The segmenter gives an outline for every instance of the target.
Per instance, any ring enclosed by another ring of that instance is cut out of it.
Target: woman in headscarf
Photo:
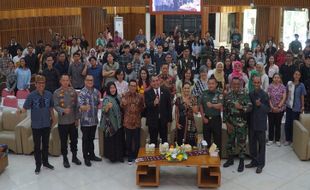
[[[103,127],[104,135],[104,157],[108,158],[112,162],[124,162],[123,158],[124,154],[124,144],[123,146],[124,138],[123,140],[124,135],[123,128],[122,129],[121,119],[120,100],[118,95],[116,86],[113,82],[109,82],[107,85],[106,95],[107,94],[103,100],[103,104],[101,120],[100,127]]]
[[[249,80],[247,76],[242,70],[243,66],[241,62],[239,61],[234,61],[233,64],[233,72],[229,75],[228,80],[230,85],[231,85],[232,79],[237,77],[238,78],[241,80],[241,84],[242,88],[247,84]]]
[[[222,93],[225,89],[225,80],[224,65],[222,62],[218,62],[216,65],[216,67],[213,71],[212,75],[211,76],[213,75],[217,81],[218,83],[218,87],[217,87]]]

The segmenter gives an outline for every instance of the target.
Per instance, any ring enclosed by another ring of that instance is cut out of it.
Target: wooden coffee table
[[[208,155],[200,155],[198,156],[189,156],[186,161],[178,162],[169,162],[166,160],[150,161],[144,162],[140,162],[136,163],[137,167],[136,174],[136,183],[138,186],[151,187],[158,187],[160,184],[160,166],[168,166],[183,167],[187,166],[192,167],[197,167],[197,187],[214,188],[219,187],[221,183],[220,158],[218,157],[211,157]],[[139,152],[138,157],[151,156],[155,156],[160,154],[157,148],[154,154],[146,154],[145,148],[140,148]]]

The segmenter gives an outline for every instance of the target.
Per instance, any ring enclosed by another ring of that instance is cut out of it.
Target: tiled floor
[[[119,190],[124,189],[128,190],[141,189],[135,185],[135,165],[130,166],[125,163],[121,163],[113,164],[106,160],[101,162],[93,163],[93,166],[89,168],[84,165],[78,166],[71,164],[71,169],[65,169],[62,165],[62,157],[50,157],[50,163],[55,166],[54,172],[43,168],[39,176],[34,174],[34,161],[33,156],[28,156],[9,154],[9,167],[0,176],[0,190],[55,190],[94,190],[111,189]],[[267,148],[267,162],[262,174],[256,174],[254,169],[247,169],[242,173],[237,172],[238,161],[236,160],[234,165],[229,168],[221,169],[222,173],[222,183],[219,189],[224,190],[295,190],[310,190],[310,161],[306,162],[299,161],[291,147],[277,147],[274,145]],[[196,169],[187,167],[181,168],[167,167],[161,169],[161,174],[160,187],[155,189],[165,189],[169,190],[176,189],[180,190],[187,189],[197,189],[196,184]],[[81,150],[78,155],[81,159]]]

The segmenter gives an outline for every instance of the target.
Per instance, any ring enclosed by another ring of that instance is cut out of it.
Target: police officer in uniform
[[[54,107],[58,114],[58,127],[61,145],[61,152],[63,156],[63,164],[65,168],[69,168],[70,166],[67,156],[68,150],[67,152],[67,147],[68,137],[70,137],[70,146],[72,153],[72,162],[77,165],[81,165],[81,161],[77,158],[78,128],[77,130],[78,124],[78,113],[77,98],[77,94],[73,88],[69,86],[70,82],[70,79],[68,75],[62,75],[60,81],[61,87],[55,91],[53,96],[54,102]]]
[[[204,91],[201,98],[200,103],[200,111],[202,116],[203,124],[203,138],[207,141],[209,148],[211,145],[211,136],[213,136],[214,143],[216,144],[219,149],[221,149],[221,131],[222,127],[221,112],[223,104],[223,94],[219,93],[221,92],[217,90],[217,80],[212,76],[211,76],[208,81],[208,90]]]
[[[246,147],[247,129],[247,123],[245,115],[246,112],[249,112],[252,106],[249,96],[245,90],[241,88],[241,83],[239,78],[233,78],[232,83],[232,91],[228,93],[224,100],[224,109],[223,122],[226,123],[228,136],[228,140],[226,145],[226,149],[228,156],[228,160],[224,163],[223,167],[228,167],[234,163],[234,155],[235,141],[237,138],[237,146],[240,150],[239,155],[240,160],[238,168],[238,172],[242,172],[244,169],[244,160]]]

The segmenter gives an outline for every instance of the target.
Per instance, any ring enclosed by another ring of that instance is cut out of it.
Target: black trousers
[[[160,139],[161,137],[163,144],[164,142],[168,142],[167,139],[167,134],[168,130],[167,127],[167,123],[163,122],[159,119],[158,120],[158,121],[153,123],[158,123],[158,125],[149,125],[150,142],[150,143],[154,143],[157,147],[158,139],[158,134],[160,135]]]
[[[83,158],[85,159],[89,159],[94,156],[95,156],[94,151],[94,142],[93,142],[95,138],[95,135],[97,127],[96,125],[94,126],[81,126],[82,134],[83,132],[82,141],[82,146]]]
[[[51,128],[50,127],[46,127],[44,128],[36,129],[32,128],[33,139],[34,145],[34,156],[36,164],[36,166],[40,167],[43,164],[41,163],[45,164],[48,163],[48,154],[49,144],[50,132]],[[42,151],[41,148],[41,142],[42,144]]]
[[[268,134],[269,132],[268,137],[269,141],[280,141],[281,131],[281,123],[284,112],[274,113],[270,112],[268,115],[268,121],[269,125]]]
[[[221,116],[216,116],[212,117],[207,117],[208,121],[208,123],[207,124],[203,124],[203,138],[207,141],[208,145],[209,148],[212,144],[211,138],[213,138],[214,143],[216,144],[221,154],[222,142],[221,132],[222,128],[222,123]]]
[[[128,154],[128,161],[133,161],[137,158],[139,149],[140,147],[140,128],[133,129],[123,128],[125,129],[126,143],[126,147]]]
[[[250,145],[250,152],[252,160],[252,163],[262,168],[265,166],[265,161],[266,143],[266,132],[264,131],[251,130],[250,135],[251,142]]]
[[[295,120],[299,120],[300,114],[300,112],[296,112],[289,108],[286,108],[286,112],[285,129],[286,141],[292,142],[293,140],[293,121]]]
[[[58,125],[58,129],[60,138],[61,146],[61,152],[63,156],[67,156],[68,150],[67,152],[67,147],[68,137],[70,137],[70,146],[72,154],[75,155],[77,154],[78,133],[78,130],[74,123],[70,124],[62,125],[60,124]]]

